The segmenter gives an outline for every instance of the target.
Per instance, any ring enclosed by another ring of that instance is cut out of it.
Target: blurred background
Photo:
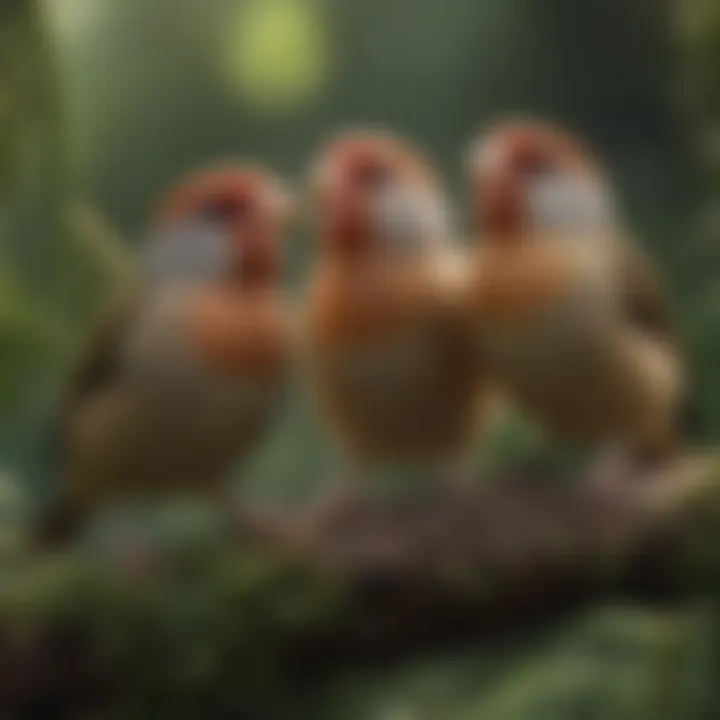
[[[222,158],[261,159],[299,185],[316,144],[337,128],[358,125],[388,126],[408,136],[433,156],[462,208],[464,200],[461,154],[473,132],[501,114],[527,113],[554,119],[585,135],[607,161],[637,233],[663,265],[680,300],[688,336],[697,347],[709,431],[720,422],[720,389],[713,392],[714,314],[720,301],[713,284],[715,244],[703,232],[705,205],[702,159],[711,151],[712,129],[703,127],[712,112],[712,44],[705,39],[716,3],[706,0],[684,3],[632,1],[513,0],[369,0],[152,0],[55,0],[45,3],[9,1],[2,24],[3,187],[6,197],[2,303],[3,362],[0,380],[0,456],[9,471],[43,464],[43,451],[35,445],[48,404],[95,312],[123,276],[156,198],[183,173]],[[259,491],[283,495],[306,490],[329,462],[322,444],[298,403],[250,477]],[[289,240],[290,284],[297,287],[312,256],[312,243],[301,235]]]
[[[720,2],[713,0],[196,0],[1,0],[0,13],[0,499],[11,511],[31,503],[50,471],[44,438],[54,400],[95,312],[124,279],[153,201],[179,174],[221,158],[260,159],[299,184],[315,144],[338,128],[359,125],[389,126],[412,139],[433,156],[463,208],[461,153],[474,131],[499,115],[523,113],[553,119],[586,136],[606,160],[637,234],[661,264],[670,281],[694,356],[703,406],[703,429],[708,439],[720,431],[720,213],[716,195],[720,154]],[[353,678],[314,702],[330,717],[393,720],[628,717],[662,717],[655,671],[668,646],[689,654],[681,666],[696,684],[687,700],[699,713],[713,707],[718,714],[679,714],[666,717],[720,717],[720,703],[715,703],[700,611],[693,607],[679,620],[639,610],[605,611],[514,656],[510,648],[429,663],[379,678]],[[288,503],[312,489],[332,459],[299,397],[245,480],[250,491]],[[289,241],[289,292],[300,284],[313,254],[310,240],[299,233]]]

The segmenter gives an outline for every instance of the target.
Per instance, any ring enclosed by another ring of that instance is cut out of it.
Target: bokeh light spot
[[[42,7],[47,13],[55,31],[63,41],[78,42],[88,30],[92,27],[98,7],[101,3],[96,2],[96,0],[45,0]]]
[[[309,103],[319,95],[328,79],[329,69],[327,39],[323,14],[316,0],[253,0],[243,3],[229,27],[225,60],[227,77],[234,91],[238,92],[248,105],[265,112],[285,112]]]

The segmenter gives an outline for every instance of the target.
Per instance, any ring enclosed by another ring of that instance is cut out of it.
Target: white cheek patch
[[[451,234],[450,210],[445,200],[437,193],[420,188],[398,184],[382,191],[375,204],[374,214],[377,232],[383,244],[390,249],[407,250],[411,251],[435,247],[444,242]]]
[[[199,221],[171,228],[151,240],[147,247],[142,263],[142,269],[147,280],[154,284],[172,284],[213,282],[224,275],[229,264],[231,247],[226,234],[209,222]]]
[[[589,233],[606,231],[613,226],[615,219],[615,207],[610,192],[603,184],[589,179],[567,175],[549,175],[536,180],[530,187],[528,201],[531,225],[536,231],[556,233]]]

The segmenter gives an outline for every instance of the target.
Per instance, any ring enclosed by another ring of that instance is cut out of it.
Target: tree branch
[[[163,696],[163,689],[185,688],[182,703],[220,692],[226,682],[249,704],[262,702],[256,690],[268,682],[331,671],[342,665],[408,656],[447,645],[518,633],[532,625],[565,615],[593,601],[621,592],[660,602],[701,586],[715,590],[720,557],[708,557],[707,549],[720,548],[720,474],[716,458],[692,460],[651,480],[615,478],[615,482],[560,487],[507,477],[483,488],[390,505],[351,504],[320,521],[300,515],[248,520],[240,542],[202,550],[185,550],[140,573],[128,574],[86,555],[29,560],[0,583],[0,669],[0,708],[17,710],[39,701],[78,709],[80,697],[96,701],[99,696],[116,708],[119,697]]]

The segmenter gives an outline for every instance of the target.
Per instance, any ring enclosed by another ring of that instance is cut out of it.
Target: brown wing
[[[674,343],[680,343],[678,326],[669,302],[667,293],[663,283],[653,264],[644,251],[637,246],[627,243],[622,251],[621,273],[623,273],[622,284],[624,295],[624,307],[630,321],[639,328],[655,336],[659,339]]]
[[[81,406],[96,394],[116,382],[122,373],[120,351],[122,345],[121,338],[134,321],[141,303],[141,293],[136,290],[125,293],[109,305],[99,318],[89,337],[72,373],[55,419],[54,444],[57,462],[62,465],[65,460],[73,424],[73,419]]]
[[[677,412],[677,422],[686,436],[693,436],[700,432],[702,424],[702,414],[698,395],[695,387],[691,364],[677,320],[670,303],[664,283],[648,257],[639,247],[628,244],[624,250],[624,273],[623,284],[625,295],[625,308],[631,322],[660,341],[666,343],[678,359],[684,379],[684,389]]]
[[[89,336],[73,370],[51,426],[50,439],[56,478],[45,505],[40,514],[35,531],[35,539],[39,547],[50,546],[71,540],[81,527],[91,508],[76,488],[68,487],[68,465],[71,461],[72,449],[76,420],[80,416],[83,407],[99,393],[117,382],[122,372],[120,357],[121,338],[136,315],[140,302],[140,292],[134,291],[122,294],[102,312]]]

